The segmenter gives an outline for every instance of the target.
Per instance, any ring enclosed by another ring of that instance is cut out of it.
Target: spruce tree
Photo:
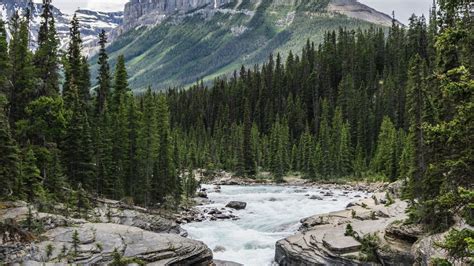
[[[163,95],[159,95],[157,101],[157,123],[159,138],[159,145],[157,162],[155,166],[154,174],[152,182],[152,200],[156,203],[160,202],[160,203],[164,202],[164,198],[167,196],[172,196],[176,190],[180,190],[180,184],[179,184],[173,160],[173,150],[171,137],[169,119],[169,111],[167,101]]]
[[[125,60],[123,55],[121,55],[117,58],[117,62],[115,70],[114,81],[114,87],[112,105],[115,109],[116,108],[123,102],[124,98],[124,96],[130,92],[132,92],[131,91],[128,85],[128,76],[125,64]],[[101,52],[103,52],[102,50],[101,48]]]
[[[87,114],[79,97],[78,90],[73,81],[71,81],[69,93],[72,101],[71,112],[71,118],[68,124],[62,146],[65,170],[71,184],[75,186],[81,184],[84,188],[89,190],[93,184],[94,169],[93,162],[93,155],[91,135],[91,130]]]
[[[75,100],[73,94],[74,86],[77,92],[79,99],[86,99],[85,92],[79,90],[83,88],[81,83],[83,75],[82,70],[83,64],[81,52],[82,48],[82,41],[80,31],[79,19],[75,13],[70,23],[69,44],[65,57],[63,61],[65,81],[63,87],[63,91],[62,91],[66,105],[67,106],[73,105]]]
[[[55,19],[52,10],[51,0],[43,0],[42,12],[41,17],[42,18],[38,35],[37,45],[38,45],[34,58],[34,63],[36,67],[36,75],[41,81],[38,90],[38,94],[42,96],[54,96],[59,94],[58,48],[59,44],[56,33]]]
[[[7,104],[6,97],[0,93],[0,166],[0,181],[3,185],[0,191],[0,198],[4,199],[12,197],[18,197],[19,194],[17,189],[20,178],[20,164],[19,151],[15,141],[12,136],[7,117],[5,113]]]
[[[393,181],[398,177],[396,175],[397,171],[397,167],[400,159],[396,157],[397,147],[397,132],[389,117],[385,117],[383,121],[380,129],[380,133],[378,137],[376,151],[373,159],[371,163],[371,167],[373,171],[382,174],[386,177]]]
[[[137,200],[141,203],[148,207],[151,202],[151,186],[154,176],[154,167],[157,160],[159,137],[157,130],[156,110],[154,102],[154,94],[152,93],[149,87],[142,99],[141,107],[142,119],[141,123],[142,127],[139,133],[137,146],[138,146],[139,169],[138,176],[139,181],[138,184],[139,189],[142,193]]]
[[[252,146],[252,126],[250,106],[247,99],[245,100],[244,109],[243,134],[242,152],[243,158],[243,163],[244,167],[243,174],[247,177],[254,177],[256,173],[256,166],[253,147]]]
[[[9,59],[7,36],[5,25],[5,23],[0,17],[0,94],[9,95],[11,94],[10,88],[11,86],[9,82],[10,75],[9,74],[11,65]]]
[[[97,97],[96,102],[96,115],[102,114],[104,111],[106,102],[108,97],[110,93],[110,68],[108,62],[108,56],[105,48],[107,43],[107,38],[106,34],[103,29],[99,36],[99,42],[100,48],[98,56],[99,72],[97,79],[98,81],[98,85],[96,93]]]
[[[408,176],[414,193],[419,193],[421,182],[426,170],[425,154],[426,154],[424,130],[423,125],[426,119],[425,114],[427,98],[426,84],[425,80],[427,76],[426,63],[417,53],[410,62],[408,74],[407,89],[407,102],[406,106],[407,110],[407,115],[410,126],[411,137],[410,137],[409,142],[413,142],[413,157],[415,166],[413,169],[412,176]],[[408,147],[405,148],[411,148],[410,143],[407,143]]]
[[[9,120],[12,125],[18,121],[25,118],[25,109],[29,102],[33,100],[36,96],[35,89],[35,69],[32,62],[33,56],[29,48],[29,22],[28,18],[20,18],[17,12],[11,19],[10,27],[11,37],[9,50],[10,52],[10,63],[11,67],[10,78],[12,88],[9,101],[11,106],[10,109],[10,118]]]
[[[21,184],[22,188],[21,191],[21,195],[25,195],[25,199],[29,202],[33,202],[44,199],[45,193],[42,182],[42,179],[40,175],[40,171],[36,165],[36,158],[34,153],[30,146],[28,147],[23,156],[21,164]]]

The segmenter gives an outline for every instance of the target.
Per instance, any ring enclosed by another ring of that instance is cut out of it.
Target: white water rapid
[[[213,203],[202,207],[213,207],[222,208],[230,201],[242,201],[247,203],[246,209],[233,212],[241,219],[234,221],[229,220],[223,221],[209,221],[198,223],[191,223],[183,226],[191,238],[203,241],[213,250],[218,246],[224,247],[226,251],[214,252],[214,259],[238,262],[247,266],[259,266],[272,265],[274,256],[275,243],[279,240],[295,233],[300,225],[299,220],[310,216],[344,209],[348,203],[355,200],[354,196],[359,195],[364,197],[368,194],[361,192],[345,192],[341,190],[332,190],[333,196],[324,196],[324,193],[329,191],[316,188],[307,188],[291,186],[223,186],[220,193],[214,192],[213,186],[203,186],[208,189],[208,197]],[[313,200],[309,198],[313,195],[321,196],[324,200]]]

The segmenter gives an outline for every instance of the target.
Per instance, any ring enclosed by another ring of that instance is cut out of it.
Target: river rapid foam
[[[202,187],[207,188],[209,199],[214,203],[199,207],[204,208],[209,207],[222,208],[230,201],[243,201],[247,203],[246,209],[233,212],[241,219],[233,221],[229,220],[223,221],[207,221],[199,223],[189,223],[182,227],[189,232],[189,237],[205,242],[213,251],[217,247],[226,249],[214,252],[214,259],[238,262],[247,266],[257,266],[272,265],[275,251],[275,243],[279,240],[295,233],[300,225],[300,219],[310,216],[344,209],[347,204],[355,200],[356,195],[367,197],[367,193],[355,191],[333,190],[329,191],[314,187],[276,186],[271,185],[253,186],[222,186],[220,194],[214,191],[212,186],[206,185]],[[320,196],[322,200],[309,199],[312,195]],[[323,196],[328,192],[334,196]]]

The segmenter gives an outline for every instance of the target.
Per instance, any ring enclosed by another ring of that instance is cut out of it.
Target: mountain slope
[[[263,62],[272,53],[287,54],[290,50],[299,51],[308,39],[320,44],[326,31],[337,30],[341,27],[352,28],[369,28],[373,21],[382,26],[390,25],[391,18],[353,0],[237,0],[206,0],[192,1],[182,7],[169,7],[166,0],[156,0],[146,1],[134,0],[125,7],[125,24],[118,30],[125,31],[108,48],[113,65],[118,55],[124,54],[130,74],[130,82],[132,87],[139,90],[151,86],[157,89],[190,84],[201,78],[211,80],[217,76],[231,73],[242,65],[250,65]]]
[[[123,12],[113,12],[109,13],[105,12],[100,12],[88,10],[79,10],[76,12],[79,19],[81,27],[81,33],[84,44],[84,53],[88,54],[94,50],[97,44],[99,32],[103,29],[109,32],[122,24],[123,18]],[[22,14],[26,8],[30,8],[31,12],[31,19],[30,30],[32,42],[31,43],[31,48],[35,49],[36,45],[37,33],[40,27],[42,8],[42,4],[31,3],[29,0],[0,0],[0,16],[4,21],[8,21],[11,16],[16,12]],[[61,44],[60,48],[65,49],[68,42],[69,29],[69,25],[72,15],[62,13],[59,9],[53,7],[53,13],[55,17],[58,36]]]

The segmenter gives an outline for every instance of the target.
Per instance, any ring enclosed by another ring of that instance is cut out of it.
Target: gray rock
[[[275,261],[279,265],[357,265],[364,264],[356,259],[360,257],[361,243],[351,236],[345,236],[346,226],[350,224],[355,232],[360,236],[371,234],[376,234],[381,241],[380,246],[385,248],[380,251],[380,263],[385,263],[385,265],[408,265],[404,263],[413,262],[413,257],[410,253],[409,244],[395,245],[385,239],[385,229],[392,223],[397,220],[402,220],[407,218],[405,211],[408,204],[397,199],[391,206],[376,205],[373,199],[369,199],[363,199],[349,206],[346,210],[319,215],[312,216],[301,220],[302,225],[299,233],[281,240],[276,243]],[[378,220],[371,220],[370,217],[375,215]],[[379,193],[375,196],[379,197],[384,194]]]
[[[218,253],[216,252],[222,252],[226,251],[226,248],[222,246],[219,245],[217,246],[213,249],[213,253],[214,252]]]
[[[308,199],[317,200],[323,200],[323,198],[319,196],[315,195],[312,196]]]
[[[227,208],[231,208],[233,209],[240,210],[245,209],[247,204],[246,202],[234,201],[229,202],[226,206]]]
[[[197,193],[197,197],[203,198],[207,199],[208,197],[207,193],[205,191],[201,191]]]
[[[72,237],[76,230],[79,236],[80,241],[77,252],[77,256],[69,258],[68,263],[87,264],[105,264],[113,259],[112,255],[115,249],[125,257],[132,258],[136,258],[151,263],[157,263],[160,265],[209,265],[212,261],[212,252],[201,242],[185,238],[175,234],[160,234],[148,231],[135,227],[130,226],[106,223],[89,223],[74,227],[60,227],[49,231],[42,235],[42,239],[47,239],[35,245],[35,251],[29,259],[38,262],[58,261],[66,262],[61,257],[61,250],[65,249],[68,253],[73,250]],[[54,248],[51,256],[48,259],[46,255],[46,248],[50,245]]]

